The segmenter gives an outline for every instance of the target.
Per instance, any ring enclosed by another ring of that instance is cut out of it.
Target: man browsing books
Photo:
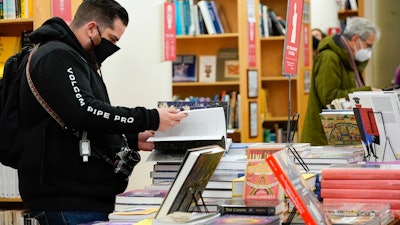
[[[104,60],[119,49],[117,44],[124,32],[129,20],[127,10],[114,0],[85,0],[80,4],[70,27],[61,18],[51,18],[29,36],[35,44],[41,43],[39,48],[34,50],[28,69],[31,80],[24,76],[21,84],[20,101],[21,122],[26,132],[27,140],[18,167],[20,193],[24,203],[41,225],[52,224],[78,224],[107,219],[108,214],[113,211],[116,195],[126,189],[131,171],[139,160],[138,150],[152,150],[154,145],[145,141],[152,135],[154,130],[164,131],[173,127],[188,115],[177,110],[167,109],[147,109],[143,107],[131,108],[111,105],[100,68]],[[28,80],[36,89],[33,93],[28,85]],[[40,103],[35,98],[39,95],[45,102]],[[49,108],[52,114],[46,113]],[[66,124],[62,128],[59,124]]]

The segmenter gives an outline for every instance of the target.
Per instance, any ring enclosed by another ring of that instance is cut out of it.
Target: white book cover
[[[203,18],[208,34],[215,34],[217,33],[215,27],[213,23],[212,18],[208,9],[208,5],[207,1],[203,0],[202,0],[197,3],[197,4],[199,8]]]
[[[199,77],[199,82],[215,82],[216,80],[216,64],[217,56],[215,55],[201,55],[199,58],[199,69],[198,73]]]

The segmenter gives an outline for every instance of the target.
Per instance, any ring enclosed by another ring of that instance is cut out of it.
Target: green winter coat
[[[323,39],[318,46],[318,53],[314,61],[311,82],[310,92],[308,102],[308,106],[303,129],[301,141],[305,143],[311,143],[311,145],[327,145],[328,143],[324,133],[319,114],[332,100],[339,98],[344,98],[348,99],[348,94],[357,91],[371,91],[371,87],[356,87],[355,74],[350,64],[350,54],[342,44],[339,35],[334,35]],[[361,63],[357,62],[357,66],[360,74],[363,72],[368,62],[368,61]]]

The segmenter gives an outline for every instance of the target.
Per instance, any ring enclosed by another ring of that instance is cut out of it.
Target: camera
[[[140,162],[141,158],[140,153],[139,155],[138,151],[133,150],[128,147],[122,147],[120,151],[115,155],[115,161],[114,166],[115,164],[115,173],[121,172],[122,173],[128,177],[130,176],[134,167]]]

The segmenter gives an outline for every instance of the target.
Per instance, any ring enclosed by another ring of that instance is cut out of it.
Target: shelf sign
[[[310,43],[310,28],[309,24],[305,24],[303,27],[303,59],[304,67],[306,67],[310,66],[310,47],[309,49]]]
[[[287,8],[287,22],[285,39],[283,61],[283,70],[282,72],[284,76],[291,75],[297,75],[297,70],[300,42],[301,29],[303,10],[303,6],[304,0],[289,0]]]
[[[53,0],[51,1],[52,9],[52,16],[55,17],[59,17],[63,19],[68,25],[70,25],[72,20],[71,21],[72,15],[71,4],[71,0]]]
[[[247,36],[248,44],[248,67],[256,67],[256,22],[255,11],[254,0],[247,0],[247,28],[248,38]]]
[[[167,61],[172,61],[176,60],[176,28],[175,23],[176,25],[175,16],[175,7],[174,3],[170,1],[166,1],[163,6],[164,16],[164,48],[164,60]]]

